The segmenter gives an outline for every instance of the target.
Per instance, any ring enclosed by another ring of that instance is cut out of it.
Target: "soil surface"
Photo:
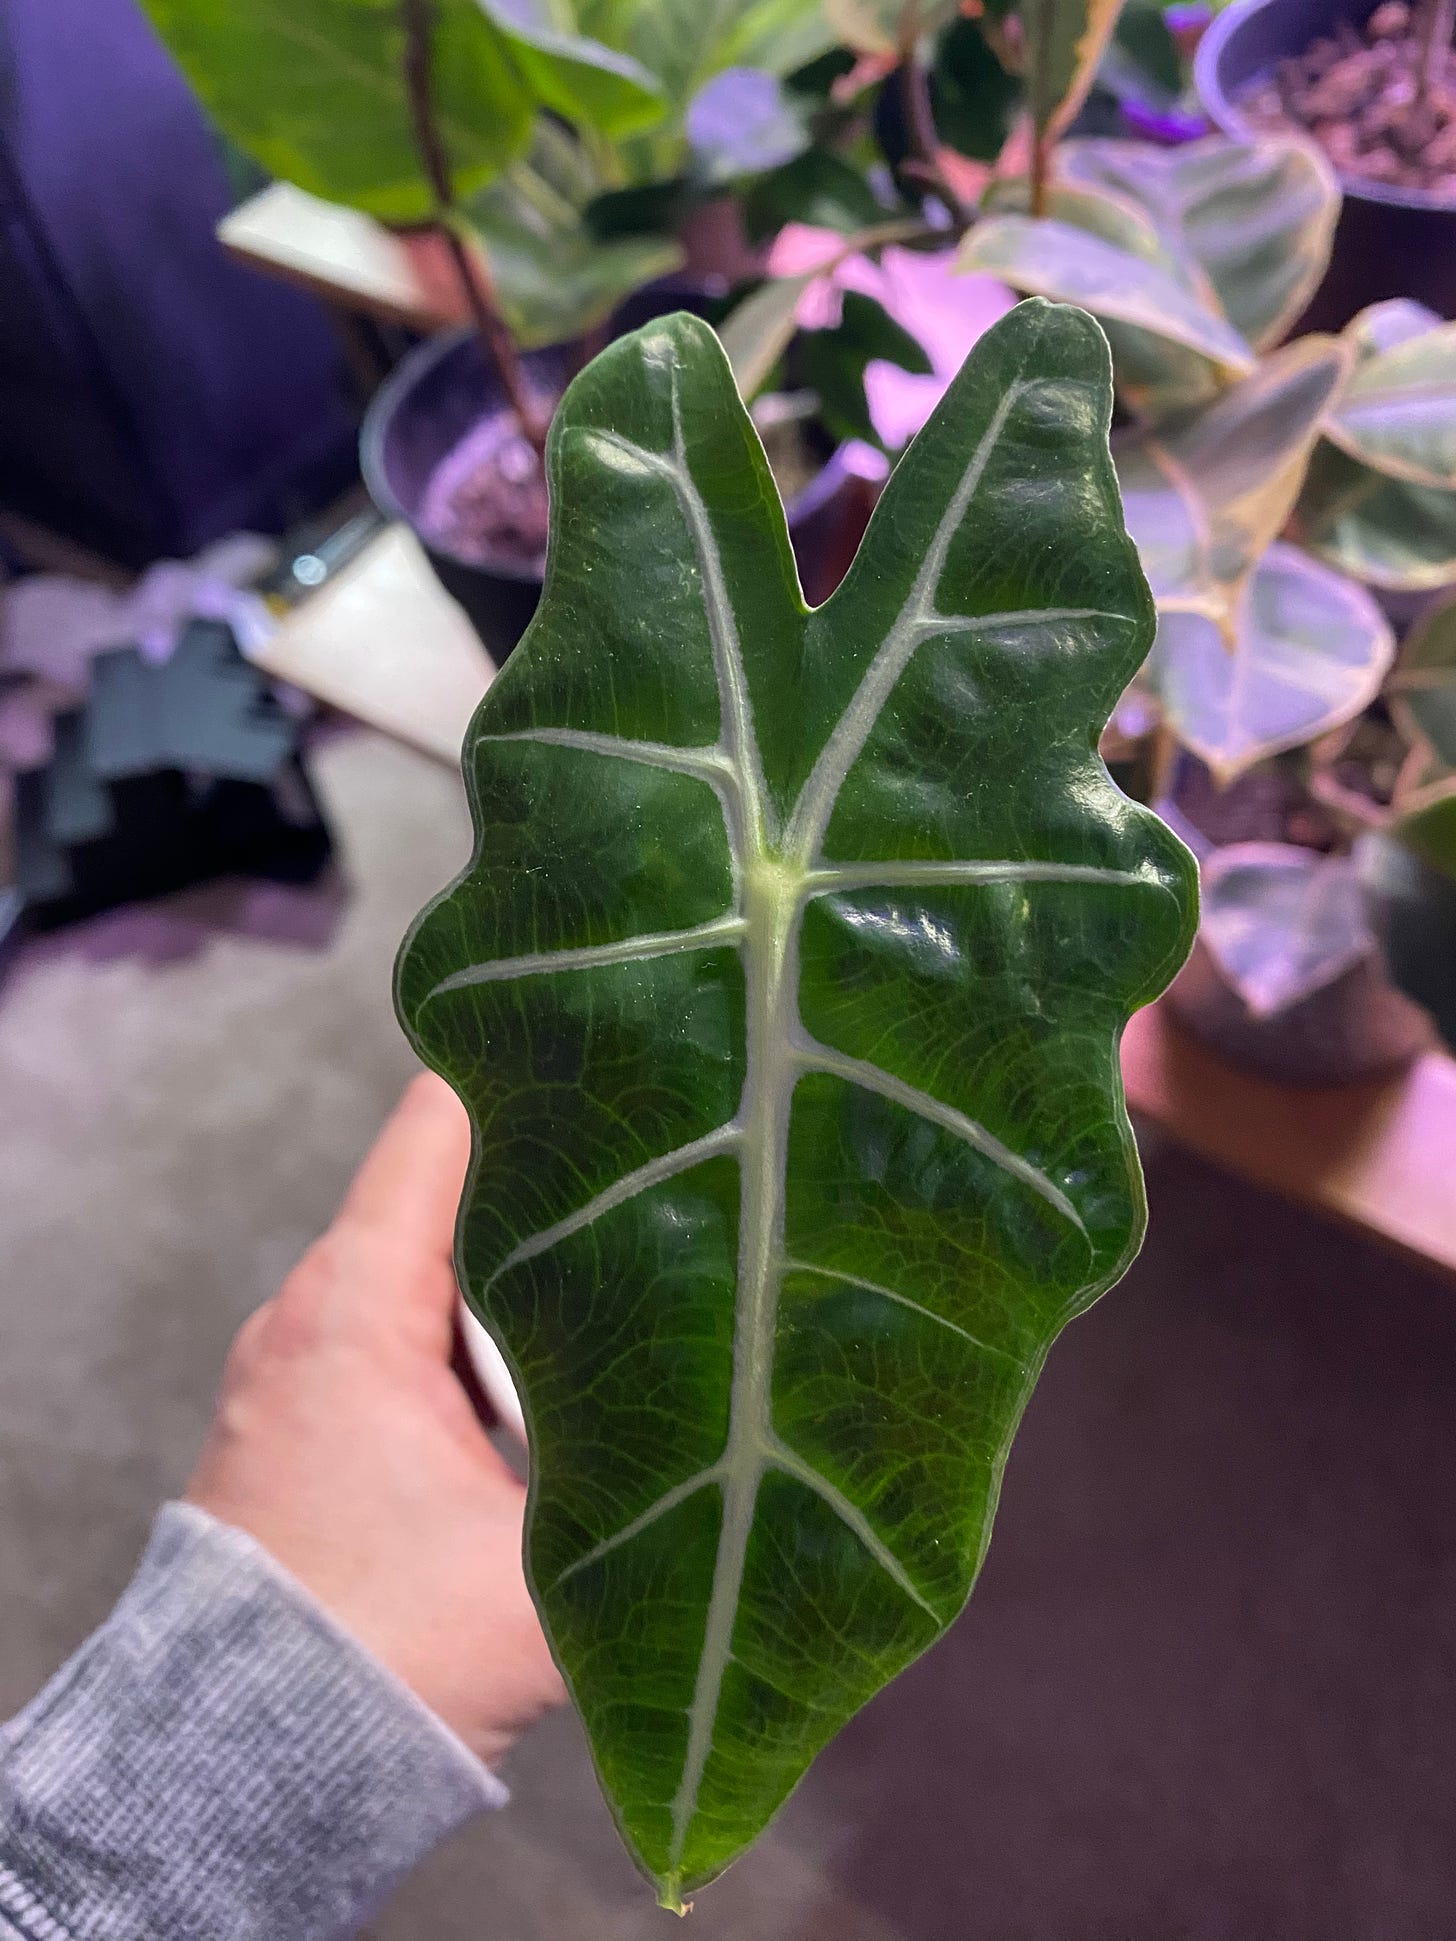
[[[426,488],[417,523],[429,545],[475,566],[509,565],[520,570],[540,570],[544,565],[548,525],[547,487],[540,461],[510,412],[498,411],[478,421],[438,464]]]
[[[1344,22],[1332,35],[1316,39],[1302,55],[1288,58],[1243,94],[1238,103],[1252,124],[1267,130],[1307,132],[1323,147],[1337,171],[1347,178],[1437,194],[1456,203],[1456,57],[1448,46],[1437,60],[1428,90],[1420,86],[1419,11],[1402,0],[1383,0],[1360,31]]]

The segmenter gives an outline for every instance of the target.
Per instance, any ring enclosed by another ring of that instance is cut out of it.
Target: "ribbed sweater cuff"
[[[0,1733],[0,1913],[33,1941],[311,1941],[354,1933],[428,1849],[470,1816],[507,1799],[506,1789],[403,1684],[352,1640],[251,1538],[187,1504],[163,1509],[136,1575],[111,1616],[23,1713]]]

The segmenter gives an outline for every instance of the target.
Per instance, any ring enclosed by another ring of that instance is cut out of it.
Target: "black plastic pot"
[[[1340,328],[1369,303],[1396,297],[1420,300],[1447,318],[1456,317],[1456,203],[1422,191],[1404,190],[1342,176],[1343,204],[1328,273],[1296,331]],[[1303,53],[1316,38],[1331,33],[1342,21],[1361,26],[1379,0],[1242,0],[1216,17],[1199,46],[1194,67],[1197,90],[1210,116],[1228,136],[1258,139],[1235,102],[1249,84],[1265,76],[1282,58]]]
[[[486,366],[474,333],[466,330],[429,339],[408,354],[376,393],[366,412],[361,432],[360,461],[365,484],[383,516],[408,522],[418,537],[442,586],[462,607],[497,664],[512,650],[534,612],[542,589],[540,572],[506,559],[484,567],[433,545],[420,529],[419,512],[434,469],[475,424],[506,401],[497,376]],[[555,348],[529,354],[525,362],[542,389],[557,394],[570,376],[566,353]]]
[[[503,401],[497,378],[485,365],[475,335],[468,330],[431,339],[408,354],[371,401],[361,432],[361,470],[372,499],[387,518],[404,520],[416,532],[440,582],[465,611],[497,665],[516,645],[535,611],[541,592],[541,575],[504,560],[483,567],[434,546],[419,529],[418,515],[429,480],[438,464],[476,422]],[[873,505],[873,487],[854,473],[842,449],[829,453],[821,472],[788,506],[790,532],[806,595],[813,604],[828,598],[852,557]],[[527,364],[543,387],[559,393],[571,371],[566,350],[553,349],[529,354]],[[662,299],[622,323],[628,328],[663,312]],[[676,301],[669,307],[693,307]]]

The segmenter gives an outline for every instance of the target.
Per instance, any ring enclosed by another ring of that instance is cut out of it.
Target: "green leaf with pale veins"
[[[531,1427],[528,1575],[621,1829],[668,1906],[717,1874],[763,1829],[819,1749],[870,1696],[937,1638],[963,1605],[983,1557],[1009,1440],[1055,1334],[1126,1269],[1145,1215],[1118,1069],[1121,1028],[1183,960],[1195,921],[1192,861],[1159,821],[1116,791],[1097,753],[1098,732],[1152,637],[1152,607],[1122,520],[1106,441],[1112,393],[1105,341],[1086,315],[1032,302],[987,332],[888,482],[856,561],[831,601],[807,611],[765,457],[713,333],[679,315],[614,344],[573,383],[551,428],[552,535],[541,609],[472,724],[464,757],[478,833],[472,863],[417,922],[398,963],[398,1008],[415,1045],[466,1100],[476,1131],[456,1254],[462,1286],[508,1356]]]

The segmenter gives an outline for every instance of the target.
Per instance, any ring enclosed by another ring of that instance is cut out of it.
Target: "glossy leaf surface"
[[[1195,916],[1191,860],[1158,820],[1117,793],[1096,752],[1099,730],[1149,645],[1153,611],[1122,521],[1106,442],[1112,392],[1104,339],[1083,314],[1029,303],[989,330],[890,479],[855,563],[829,603],[806,611],[768,465],[716,338],[695,319],[672,317],[610,347],[569,389],[550,434],[553,531],[541,609],[477,715],[464,752],[478,835],[472,864],[416,925],[398,964],[399,1011],[422,1054],[465,1098],[476,1142],[457,1239],[462,1286],[505,1350],[529,1415],[533,1461],[527,1568],[623,1833],[669,1906],[722,1869],[764,1827],[820,1746],[960,1610],[982,1560],[1009,1440],[1052,1338],[1127,1266],[1144,1222],[1140,1180],[1122,1100],[1117,1043],[1129,1012],[1156,995],[1186,953]]]
[[[1320,150],[1298,138],[1265,136],[1250,144],[1218,136],[1166,149],[1144,142],[1095,139],[1069,141],[1058,151],[1059,178],[1068,188],[1106,194],[1142,210],[1196,287],[1205,287],[1236,330],[1259,349],[1278,342],[1301,314],[1325,272],[1340,204],[1339,187]]]
[[[1200,935],[1226,980],[1256,1018],[1273,1018],[1333,983],[1376,950],[1367,912],[1367,901],[1356,870],[1348,857],[1322,855],[1304,848],[1274,842],[1248,842],[1220,848],[1202,867]]]
[[[1233,602],[1263,551],[1282,530],[1299,493],[1322,419],[1347,369],[1346,353],[1333,339],[1311,336],[1266,360],[1255,374],[1229,389],[1207,408],[1176,418],[1150,432],[1119,439],[1117,457],[1129,527],[1137,543],[1157,600],[1201,606],[1231,635]]]

